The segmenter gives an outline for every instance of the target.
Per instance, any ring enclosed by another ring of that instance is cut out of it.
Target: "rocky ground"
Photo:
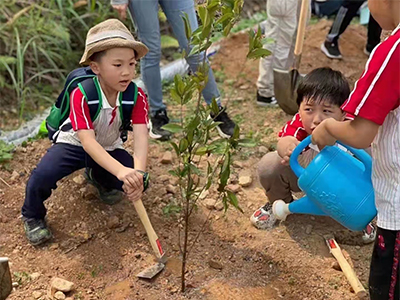
[[[209,213],[211,217],[190,257],[187,275],[188,290],[184,295],[179,292],[180,261],[176,223],[173,215],[168,216],[166,207],[176,198],[176,182],[168,173],[176,160],[164,156],[172,147],[167,143],[152,142],[150,146],[149,167],[153,182],[143,200],[153,225],[161,240],[169,258],[166,268],[157,278],[150,282],[137,279],[136,274],[154,262],[146,235],[132,204],[126,201],[111,207],[100,202],[91,186],[83,178],[81,171],[62,180],[47,203],[49,224],[54,234],[53,242],[41,247],[34,247],[28,244],[24,236],[20,218],[20,208],[23,202],[25,185],[30,173],[50,145],[48,140],[38,140],[18,148],[11,163],[0,171],[0,229],[0,256],[9,256],[15,290],[8,298],[12,300],[33,299],[47,299],[54,294],[55,299],[110,299],[114,300],[153,299],[324,299],[356,299],[343,273],[332,267],[335,261],[329,253],[323,238],[324,234],[333,233],[351,262],[362,283],[367,287],[367,282],[371,247],[360,244],[360,235],[350,233],[329,218],[300,215],[293,215],[271,231],[258,231],[250,225],[249,218],[252,212],[267,201],[255,175],[256,164],[265,153],[274,149],[278,130],[290,117],[277,108],[260,108],[255,102],[258,61],[246,61],[247,35],[238,34],[223,42],[220,50],[212,62],[223,95],[224,103],[240,127],[243,135],[254,140],[257,144],[255,148],[244,149],[235,156],[231,186],[238,197],[243,214],[232,208],[226,212],[208,202],[216,194],[212,191],[205,196],[192,222],[191,233],[197,233]],[[331,23],[327,21],[308,26],[301,70],[304,74],[318,66],[330,66],[343,72],[353,85],[362,72],[366,59],[362,51],[365,44],[366,32],[364,27],[352,24],[341,39],[341,48],[344,59],[340,61],[329,60],[320,52],[319,47]],[[177,117],[178,107],[169,105],[172,119]],[[243,182],[239,177],[247,177],[247,182]],[[126,148],[131,149],[131,139]],[[56,277],[70,282],[60,282]]]

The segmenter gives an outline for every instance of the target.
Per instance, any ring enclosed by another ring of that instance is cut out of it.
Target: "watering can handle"
[[[302,141],[297,146],[293,151],[290,157],[290,165],[293,171],[298,178],[300,177],[304,170],[304,168],[299,164],[298,159],[299,156],[302,152],[311,142],[311,135],[307,137]]]
[[[290,158],[290,165],[293,171],[299,178],[305,169],[300,165],[298,161],[298,157],[302,152],[311,142],[311,135],[307,137],[294,149]],[[365,171],[367,174],[371,174],[372,168],[372,160],[370,156],[364,150],[358,149],[345,145],[340,142],[336,142],[347,149],[351,152],[363,163],[365,167]]]

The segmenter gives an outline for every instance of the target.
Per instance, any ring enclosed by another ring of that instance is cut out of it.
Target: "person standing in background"
[[[352,20],[356,15],[361,6],[365,1],[363,0],[346,0],[340,8],[332,25],[324,43],[321,44],[321,49],[324,54],[328,57],[334,59],[341,59],[342,57],[339,47],[338,41],[341,35],[346,29]],[[368,32],[367,43],[364,49],[364,53],[369,56],[372,51],[380,42],[380,37],[382,29],[375,19],[370,15],[368,26]]]
[[[160,70],[161,51],[160,32],[158,14],[159,4],[165,14],[174,34],[178,41],[181,48],[190,53],[191,48],[185,34],[185,28],[182,16],[186,13],[193,31],[198,28],[198,23],[193,0],[111,0],[111,4],[118,12],[121,18],[125,20],[128,8],[135,22],[140,40],[149,48],[149,52],[141,61],[141,74],[148,93],[151,117],[150,128],[150,137],[161,140],[166,140],[170,138],[170,132],[161,128],[170,122],[167,114],[167,108],[162,99],[162,86]],[[233,135],[235,124],[229,117],[225,110],[221,105],[220,100],[220,94],[214,76],[213,71],[209,67],[208,80],[207,84],[202,93],[207,104],[211,104],[213,98],[215,98],[220,108],[220,113],[216,116],[212,116],[214,120],[221,123],[217,128],[220,135],[225,138],[229,138]],[[186,57],[186,60],[193,72],[195,72],[200,62],[202,62],[206,53],[202,52]]]

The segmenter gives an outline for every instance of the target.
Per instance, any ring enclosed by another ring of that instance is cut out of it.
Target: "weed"
[[[14,146],[15,145],[5,143],[4,141],[0,140],[0,164],[3,164],[11,160],[13,156]]]
[[[26,283],[30,282],[31,278],[29,274],[23,271],[24,272],[14,272],[13,274],[15,278],[15,282],[18,282],[18,285],[22,285]]]

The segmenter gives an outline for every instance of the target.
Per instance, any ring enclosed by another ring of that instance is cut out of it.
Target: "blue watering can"
[[[290,158],[290,166],[298,178],[298,185],[301,190],[305,192],[306,196],[289,204],[281,200],[275,201],[273,205],[273,211],[277,218],[284,221],[289,214],[294,213],[329,216],[350,230],[357,231],[364,229],[367,225],[377,214],[374,198],[374,192],[371,179],[372,158],[363,150],[359,150],[339,143],[353,154],[353,156],[336,146],[327,146],[319,153],[315,157],[305,169],[301,167],[298,161],[298,157],[306,147],[310,145],[311,141],[311,135],[300,143],[294,150]]]

